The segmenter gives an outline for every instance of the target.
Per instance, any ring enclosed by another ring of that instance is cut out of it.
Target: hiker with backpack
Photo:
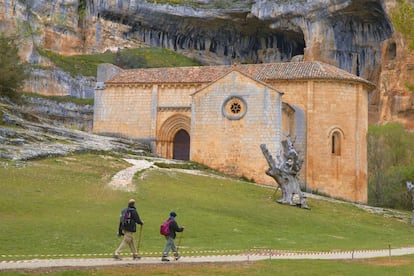
[[[144,223],[140,218],[135,206],[135,199],[130,199],[128,203],[128,207],[124,208],[121,212],[118,233],[118,237],[123,236],[123,239],[120,245],[117,249],[114,254],[114,259],[121,260],[120,255],[123,249],[128,245],[133,255],[133,260],[138,260],[141,258],[138,254],[136,247],[135,248],[134,234],[136,231],[136,224],[141,224],[141,231]]]
[[[182,232],[184,231],[184,227],[179,227],[178,223],[174,220],[177,215],[173,210],[171,213],[170,211],[170,216],[160,227],[160,234],[164,235],[166,239],[166,243],[161,260],[164,261],[170,261],[168,257],[170,249],[173,253],[174,251],[174,257],[177,261],[180,257],[177,246],[175,245],[174,240],[176,237],[176,232]]]

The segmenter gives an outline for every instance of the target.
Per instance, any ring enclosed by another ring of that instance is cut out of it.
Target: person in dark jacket
[[[179,227],[178,223],[174,220],[177,215],[173,210],[170,214],[169,220],[171,220],[170,225],[169,223],[170,234],[166,236],[165,237],[167,241],[164,249],[161,261],[170,261],[168,257],[168,256],[170,249],[173,253],[174,251],[174,257],[177,261],[180,257],[178,250],[174,242],[174,240],[176,237],[176,232],[182,232],[184,231],[184,227]]]
[[[128,245],[133,255],[133,259],[136,260],[140,259],[140,257],[135,246],[134,234],[136,231],[136,224],[140,224],[142,228],[144,223],[141,219],[135,207],[135,199],[130,199],[128,203],[128,207],[122,210],[118,233],[118,236],[124,236],[122,241],[120,245],[116,251],[115,250],[114,258],[120,260],[120,255],[123,249]],[[128,214],[126,220],[124,214],[126,213]]]

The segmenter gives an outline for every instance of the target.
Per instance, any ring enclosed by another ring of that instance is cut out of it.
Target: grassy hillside
[[[39,50],[42,55],[47,57],[58,67],[74,76],[78,75],[89,76],[96,76],[97,66],[102,63],[111,63],[119,66],[123,68],[148,68],[171,67],[193,66],[200,65],[199,63],[194,60],[170,50],[163,48],[150,47],[148,48],[125,49],[117,53],[108,52],[100,54],[81,55],[65,56],[59,55],[53,52],[45,50]]]
[[[112,176],[118,171],[130,165],[117,157],[87,154],[26,162],[17,164],[2,162],[0,169],[0,229],[1,259],[15,258],[6,255],[22,255],[27,259],[29,255],[46,254],[112,254],[120,242],[116,235],[119,213],[130,197],[136,198],[139,212],[145,222],[143,233],[141,251],[143,255],[160,253],[165,242],[158,232],[159,226],[172,209],[178,213],[177,221],[186,227],[182,240],[182,250],[189,255],[198,250],[208,254],[221,254],[218,250],[233,250],[237,252],[255,249],[301,250],[310,251],[321,250],[325,251],[336,250],[373,249],[392,247],[413,246],[414,229],[409,223],[368,213],[351,205],[308,199],[308,203],[312,210],[305,210],[275,203],[272,190],[256,186],[250,183],[188,174],[167,170],[151,170],[137,175],[134,180],[137,187],[135,192],[114,191],[106,186]]]

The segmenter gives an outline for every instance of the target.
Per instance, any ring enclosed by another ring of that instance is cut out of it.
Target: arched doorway
[[[156,147],[156,152],[158,156],[169,159],[188,160],[190,159],[190,126],[191,122],[190,117],[181,114],[177,114],[167,118],[157,132]]]
[[[175,135],[173,141],[173,159],[182,160],[189,160],[190,150],[190,137],[186,130],[180,129]]]

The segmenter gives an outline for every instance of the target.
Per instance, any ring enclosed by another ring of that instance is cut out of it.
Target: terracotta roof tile
[[[250,76],[254,79],[263,81],[278,80],[307,79],[326,79],[345,80],[361,82],[373,87],[374,85],[368,81],[334,66],[319,62],[290,62],[286,63],[249,64],[211,66],[181,67],[162,68],[138,69],[125,70],[105,83],[107,84],[140,83],[207,83],[215,80],[234,69]]]

